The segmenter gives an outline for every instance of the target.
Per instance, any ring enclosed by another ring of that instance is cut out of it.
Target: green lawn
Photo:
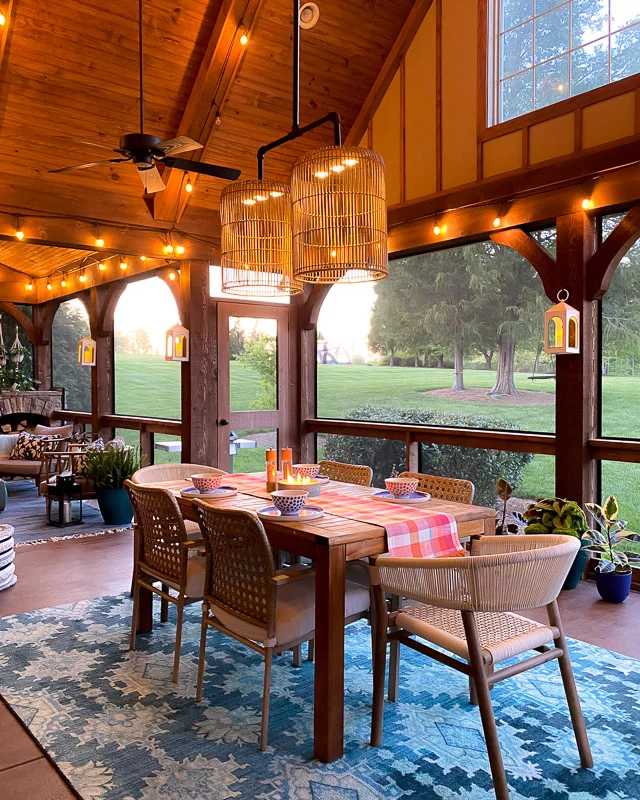
[[[502,418],[508,427],[519,427],[522,431],[550,432],[554,430],[554,405],[507,406],[496,404],[447,399],[421,394],[428,390],[451,387],[453,376],[450,370],[331,365],[319,365],[318,370],[318,417],[345,418],[354,408],[367,404],[400,408],[418,408],[462,414],[480,414]],[[155,356],[139,356],[117,355],[116,360],[116,413],[178,419],[180,412],[180,365]],[[640,416],[637,411],[640,388],[640,378],[603,377],[603,434],[611,436],[640,437]],[[640,465],[608,462],[603,464],[602,481],[604,495],[613,492],[618,496],[623,512],[637,529],[640,525]],[[533,497],[553,493],[553,456],[536,456],[526,469],[518,494],[522,497]],[[245,410],[259,390],[259,376],[237,362],[231,362],[232,410]],[[265,449],[241,450],[234,463],[234,470],[245,471],[263,469]],[[466,387],[491,389],[494,372],[468,369],[465,373]],[[530,381],[524,373],[516,376],[517,388],[535,392],[555,392],[555,380]],[[179,455],[156,452],[156,461],[179,461]],[[128,441],[137,442],[136,431],[121,431]],[[176,437],[156,436],[157,441]]]

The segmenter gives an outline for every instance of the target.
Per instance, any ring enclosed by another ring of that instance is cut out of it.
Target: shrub
[[[495,486],[498,478],[504,478],[517,489],[521,482],[524,469],[533,458],[533,454],[473,448],[451,445],[423,444],[422,449],[422,469],[425,473],[471,480],[476,488],[474,503],[493,506],[495,502]],[[394,464],[399,472],[406,468],[405,442],[331,434],[326,437],[324,458],[354,464],[365,464],[372,467],[374,475],[373,484],[379,487],[384,487],[384,478],[389,477]],[[395,409],[388,407],[363,406],[350,413],[346,418],[364,421],[382,421],[394,423],[460,427],[498,430],[508,428],[509,424],[500,419],[483,415],[460,415],[420,409]]]

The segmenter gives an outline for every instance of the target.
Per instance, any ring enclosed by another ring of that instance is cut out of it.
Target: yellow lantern
[[[78,364],[85,366],[96,366],[96,341],[90,337],[84,337],[78,341]]]
[[[558,294],[558,304],[545,311],[545,328],[544,351],[550,354],[576,354],[580,352],[580,315],[578,311],[566,303],[569,297],[569,292],[564,288]]]
[[[184,327],[178,324],[169,329],[166,334],[166,347],[165,360],[170,361],[178,361],[185,362],[189,361],[189,331]]]

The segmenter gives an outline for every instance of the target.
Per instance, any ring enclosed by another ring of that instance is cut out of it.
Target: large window
[[[494,70],[495,93],[490,111],[490,123],[502,122],[640,72],[640,2],[636,0],[495,0],[493,23],[490,28],[493,32],[490,65]]]
[[[85,307],[79,299],[62,302],[55,315],[52,330],[52,380],[54,387],[64,388],[64,401],[66,410],[91,412],[91,368],[79,365],[77,359],[77,344],[79,339],[90,335],[89,318]]]

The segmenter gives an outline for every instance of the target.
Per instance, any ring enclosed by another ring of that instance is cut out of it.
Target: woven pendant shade
[[[230,183],[222,190],[220,209],[222,227],[221,236],[222,291],[233,295],[272,297],[299,294],[302,290],[302,284],[294,280],[292,274],[292,242],[290,189],[288,185],[272,181],[247,180]]]
[[[294,278],[307,283],[354,283],[381,279],[388,275],[387,232],[387,217],[384,163],[382,158],[371,150],[359,147],[333,146],[310,151],[302,155],[295,163],[292,176],[293,250]]]

